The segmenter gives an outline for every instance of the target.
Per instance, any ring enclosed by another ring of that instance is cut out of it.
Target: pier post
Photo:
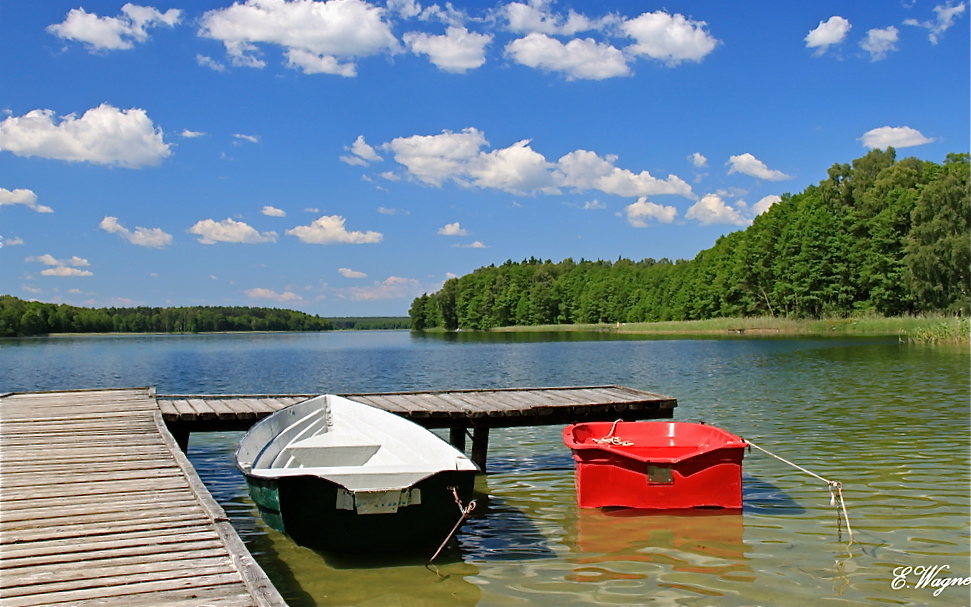
[[[449,441],[451,445],[460,451],[465,452],[466,436],[466,430],[464,426],[452,426],[449,430]]]
[[[478,465],[482,473],[486,473],[486,464],[488,448],[489,430],[489,426],[485,423],[473,421],[472,451],[471,456],[472,461]]]

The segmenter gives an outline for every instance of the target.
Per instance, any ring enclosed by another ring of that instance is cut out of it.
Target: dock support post
[[[167,423],[165,425],[177,444],[181,451],[186,454],[188,453],[190,435],[190,431],[187,424],[177,423]]]
[[[465,451],[465,445],[466,431],[464,426],[452,426],[449,430],[449,441],[452,446],[463,452]]]
[[[471,455],[472,461],[478,465],[482,473],[486,473],[486,464],[488,448],[489,430],[489,426],[484,423],[479,423],[473,422],[472,450]]]

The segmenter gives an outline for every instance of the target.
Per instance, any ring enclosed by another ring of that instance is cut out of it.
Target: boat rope
[[[635,443],[631,441],[624,440],[614,436],[614,433],[618,424],[623,420],[617,419],[613,424],[609,433],[603,438],[598,439],[596,438],[590,439],[594,442],[600,444],[609,444],[617,446],[631,446]]]
[[[456,487],[452,486],[447,488],[450,489],[461,514],[460,517],[438,549],[425,565],[429,565],[434,561],[468,516],[476,508],[476,500],[471,500],[467,506],[464,506],[458,494]]]
[[[747,444],[823,482],[827,484],[831,495],[830,504],[832,507],[838,504],[837,513],[837,521],[838,541],[842,541],[842,521],[844,519],[849,537],[849,541],[848,546],[852,545],[854,540],[854,535],[851,527],[847,510],[842,493],[842,483],[825,478],[806,469],[784,458],[769,451],[750,441],[746,440]]]

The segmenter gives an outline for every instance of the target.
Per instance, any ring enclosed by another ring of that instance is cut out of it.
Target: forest
[[[745,229],[727,234],[691,260],[660,259],[596,261],[566,259],[555,263],[534,258],[480,268],[469,274],[446,281],[440,291],[415,298],[409,310],[413,330],[487,329],[502,326],[556,324],[643,322],[761,316],[812,318],[868,313],[891,316],[937,313],[968,315],[971,304],[971,243],[969,189],[969,154],[949,154],[942,164],[909,157],[897,162],[895,149],[874,150],[849,164],[837,163],[828,170],[826,179],[798,194],[787,194]]]
[[[179,333],[257,331],[323,331],[335,329],[329,320],[296,311],[272,308],[244,307],[212,307],[208,306],[161,308],[157,307],[113,308],[84,308],[67,305],[26,301],[10,295],[0,295],[0,337],[29,336],[62,333]]]

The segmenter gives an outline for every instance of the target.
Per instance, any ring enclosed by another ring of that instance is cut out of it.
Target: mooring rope
[[[846,506],[842,493],[842,483],[827,479],[804,468],[751,442],[746,440],[747,444],[827,484],[831,495],[830,505],[836,505],[838,500],[839,506],[837,513],[837,518],[838,540],[842,542],[841,520],[840,513],[845,521],[849,539],[848,546],[853,544],[854,536],[850,523]]]
[[[619,419],[612,423],[613,424],[609,433],[603,438],[598,439],[596,438],[590,439],[594,442],[600,444],[611,444],[617,446],[631,446],[635,443],[631,441],[623,440],[618,437],[614,436],[617,425],[623,420]]]
[[[452,492],[455,501],[459,509],[461,516],[455,524],[450,532],[440,546],[426,564],[426,566],[431,564],[440,553],[459,528],[463,522],[476,507],[476,500],[471,500],[467,506],[463,506],[462,502],[458,495],[456,486],[448,487]]]

